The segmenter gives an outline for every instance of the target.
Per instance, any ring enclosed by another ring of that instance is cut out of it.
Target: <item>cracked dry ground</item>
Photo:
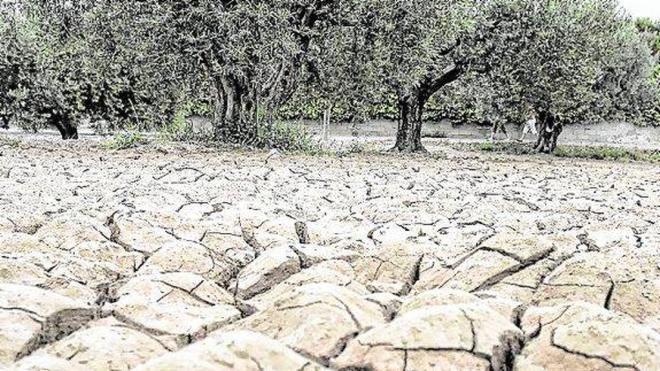
[[[93,146],[42,144],[1,149],[0,282],[0,368],[27,370],[307,370],[328,369],[361,370],[658,370],[660,363],[660,182],[658,165],[574,161],[537,157],[492,157],[456,152],[443,159],[364,155],[349,158],[284,156],[265,161],[265,153],[238,153],[191,150],[105,152]]]

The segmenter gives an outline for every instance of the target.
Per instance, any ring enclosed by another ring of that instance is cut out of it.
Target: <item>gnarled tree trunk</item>
[[[399,91],[399,119],[396,144],[391,151],[408,152],[427,152],[423,146],[421,140],[421,134],[423,122],[423,114],[425,106],[429,99],[438,91],[443,87],[451,83],[460,77],[464,70],[461,65],[453,64],[443,70],[441,74],[435,78],[428,77],[421,81],[418,87],[414,89],[412,93]]]
[[[416,152],[427,152],[422,144],[421,139],[422,120],[423,108],[426,102],[420,99],[419,95],[414,96],[404,96],[399,98],[399,118],[397,132],[396,143],[392,151],[411,153]]]
[[[249,89],[232,77],[223,76],[219,78],[215,85],[216,100],[215,115],[215,135],[217,139],[230,142],[243,144],[253,140],[256,135],[256,120],[254,120],[255,110],[256,105],[254,101],[255,94],[251,94]]]
[[[539,132],[536,146],[536,150],[543,153],[552,153],[556,149],[558,137],[563,132],[563,126],[554,114],[547,112],[541,112],[539,115]]]
[[[77,128],[72,124],[70,118],[66,115],[57,114],[53,114],[49,120],[49,124],[56,127],[60,133],[63,140],[79,139]]]

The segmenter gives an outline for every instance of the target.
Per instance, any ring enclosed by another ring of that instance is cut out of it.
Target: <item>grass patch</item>
[[[1,137],[0,138],[0,146],[12,148],[18,148],[21,146],[22,142],[21,140],[17,138]]]
[[[252,144],[256,147],[261,148],[266,148],[277,149],[283,151],[299,152],[307,154],[318,154],[324,152],[320,143],[314,139],[308,129],[302,125],[290,124],[278,122],[271,125],[262,125],[257,132],[257,136]]]
[[[423,133],[422,137],[425,138],[440,139],[444,139],[448,138],[448,134],[444,131],[435,131],[431,132]]]
[[[575,158],[601,160],[616,161],[637,161],[652,162],[656,163],[660,162],[660,151],[644,150],[624,148],[600,146],[596,147],[580,146],[558,146],[553,155],[564,158]]]
[[[522,143],[514,142],[483,142],[485,143],[472,144],[468,145],[471,149],[480,151],[485,152],[500,153],[516,155],[525,155],[536,154],[537,152],[533,149],[531,145]]]
[[[478,145],[478,149],[485,152],[495,152],[495,148],[496,149],[493,143],[487,142],[486,143],[482,143]]]
[[[558,146],[553,155],[562,158],[591,159],[595,160],[618,161],[639,161],[656,163],[660,162],[660,151],[656,150],[645,150],[603,146]],[[484,152],[497,153],[516,155],[528,155],[537,154],[532,145],[528,144],[512,142],[487,142],[483,143],[468,145],[468,149]]]
[[[177,108],[171,121],[160,127],[157,138],[160,142],[207,142],[211,141],[213,136],[212,129],[208,127],[211,123],[210,118],[213,112],[212,108],[209,104],[202,102],[193,100],[181,103]],[[202,122],[206,120],[210,122]],[[194,123],[197,119],[197,124]]]
[[[353,142],[351,142],[347,148],[338,151],[336,152],[340,155],[346,156],[344,155],[364,154],[366,151],[365,144],[355,141]]]
[[[116,134],[109,140],[101,144],[103,147],[110,150],[123,150],[135,147],[146,142],[146,138],[140,133],[136,132],[122,132]]]
[[[171,123],[169,123],[161,127],[158,132],[158,139],[161,141],[188,141],[192,139],[193,133],[192,126],[188,123],[187,118],[184,113],[178,112],[177,113]]]
[[[243,147],[247,149],[251,148],[264,149],[275,149],[285,152],[299,152],[307,154],[320,154],[323,149],[319,141],[315,140],[312,135],[304,125],[276,122],[271,125],[264,123],[258,126],[256,134],[244,139],[230,138],[224,139],[220,137],[215,137],[212,130],[208,129],[204,130],[194,128],[192,123],[185,112],[176,115],[172,122],[162,127],[158,134],[158,140],[162,142],[189,142],[209,146],[226,145]]]

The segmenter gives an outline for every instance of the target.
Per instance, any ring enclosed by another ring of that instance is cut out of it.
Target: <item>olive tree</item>
[[[82,92],[85,88],[80,82],[76,59],[85,52],[80,44],[74,42],[69,38],[78,23],[69,21],[71,17],[79,8],[72,6],[61,6],[46,10],[40,3],[22,2],[10,12],[3,12],[0,29],[2,42],[2,52],[5,57],[0,60],[1,88],[0,98],[4,117],[12,116],[21,126],[35,130],[45,125],[55,126],[60,132],[63,139],[77,138],[77,130],[72,122],[79,107],[82,103]],[[56,17],[60,18],[59,27],[54,26],[50,21]]]
[[[140,12],[135,12],[131,2],[123,2],[124,11],[134,14],[133,19],[126,27],[146,29],[148,34],[156,36],[150,41],[151,49],[147,54],[150,58],[167,64],[171,57],[177,61],[168,75],[168,79],[178,81],[180,85],[190,85],[190,81],[204,81],[203,85],[207,87],[213,104],[215,134],[218,139],[242,143],[255,138],[262,123],[271,123],[275,111],[291,98],[298,87],[310,62],[308,58],[310,49],[319,38],[339,0],[324,0],[226,1],[204,0],[192,2],[147,0],[139,3]]]
[[[0,61],[0,127],[8,128],[12,117],[11,108],[13,100],[11,93],[17,86],[16,80],[18,72],[17,70],[18,64],[14,61],[9,52],[13,49],[10,36],[12,28],[14,27],[12,9],[6,4],[0,4],[0,56],[4,56]]]
[[[460,45],[463,34],[474,27],[476,1],[466,0],[431,1],[409,0],[400,1],[388,0],[371,0],[363,17],[371,21],[367,26],[372,29],[371,46],[375,49],[374,58],[371,62],[374,68],[380,75],[380,80],[396,95],[399,118],[396,143],[393,150],[411,152],[424,150],[421,141],[422,118],[425,106],[431,96],[444,86],[454,81],[462,74],[466,67],[462,62],[456,59],[456,51]]]
[[[660,20],[653,20],[646,18],[636,20],[635,24],[642,37],[648,44],[652,52],[655,65],[652,78],[650,83],[655,87],[656,93],[656,98],[651,107],[647,108],[646,115],[647,121],[654,125],[660,125]]]
[[[324,129],[334,119],[356,124],[361,123],[374,116],[374,109],[388,91],[379,80],[380,76],[374,63],[376,50],[373,46],[374,31],[371,26],[374,20],[364,16],[369,2],[354,1],[352,2],[344,1],[341,8],[336,10],[331,18],[327,19],[323,34],[319,35],[318,41],[310,47],[307,68],[301,85],[294,97],[287,105],[284,113],[290,115],[294,112],[294,117],[323,118]]]
[[[80,69],[84,72],[90,88],[85,103],[86,114],[96,119],[106,120],[114,129],[128,126],[141,129],[153,129],[169,123],[173,118],[178,107],[187,101],[204,95],[196,93],[205,91],[205,85],[201,84],[196,75],[192,74],[185,79],[172,78],[188,62],[180,55],[175,53],[159,54],[154,52],[153,45],[160,42],[162,36],[152,32],[152,25],[161,21],[155,14],[152,19],[140,16],[150,12],[152,8],[143,2],[134,2],[115,1],[111,2],[97,2],[86,12],[82,38],[86,46],[85,58],[81,59]]]
[[[489,61],[494,85],[508,88],[500,91],[500,95],[510,96],[511,100],[530,105],[537,112],[540,125],[537,149],[542,152],[551,152],[556,148],[558,138],[565,124],[639,116],[641,108],[654,94],[648,83],[652,68],[649,48],[642,42],[631,21],[619,8],[616,0],[547,0],[535,2],[521,0],[511,4],[516,11],[517,17],[511,20],[506,32],[493,35],[493,58]]]
[[[458,0],[436,1],[406,0],[282,0],[226,1],[204,0],[189,2],[173,0],[114,1],[20,0],[0,12],[0,117],[5,124],[12,117],[29,129],[53,124],[65,138],[77,137],[76,125],[82,118],[104,119],[116,126],[131,125],[147,128],[166,124],[179,108],[201,100],[213,111],[216,138],[244,144],[260,136],[260,128],[268,128],[280,108],[288,102],[303,107],[318,105],[319,110],[366,116],[376,103],[394,100],[399,120],[395,151],[422,151],[421,130],[426,106],[432,98],[450,114],[488,123],[519,119],[524,107],[534,107],[544,127],[538,149],[552,151],[563,125],[573,122],[625,116],[636,117],[652,102],[657,102],[658,80],[651,78],[652,59],[647,45],[640,40],[655,29],[638,21],[637,28],[618,9],[615,0]]]
[[[116,127],[124,125],[143,126],[155,126],[172,114],[179,87],[169,84],[167,63],[149,58],[147,27],[136,27],[126,33],[126,25],[133,21],[131,15],[117,9],[118,2],[24,0],[15,3],[17,7],[2,13],[1,42],[4,57],[0,62],[0,73],[4,77],[0,83],[0,106],[3,118],[13,117],[20,126],[34,130],[47,126],[55,126],[65,140],[78,138],[77,125],[82,119],[95,120],[105,119]]]
[[[446,1],[394,0],[371,0],[363,17],[374,20],[368,25],[373,31],[372,46],[375,50],[372,66],[380,75],[381,84],[385,85],[396,98],[398,114],[398,126],[396,144],[392,150],[404,152],[424,151],[421,141],[421,132],[425,109],[432,97],[440,101],[443,96],[435,96],[439,91],[452,88],[452,84],[463,76],[488,72],[489,66],[487,62],[493,52],[492,35],[502,32],[502,21],[514,16],[508,9],[509,0],[450,0]]]

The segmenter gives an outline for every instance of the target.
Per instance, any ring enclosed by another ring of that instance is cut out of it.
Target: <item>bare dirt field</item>
[[[326,368],[352,370],[657,370],[660,365],[660,168],[657,164],[580,161],[548,157],[481,154],[440,147],[435,156],[415,157],[373,154],[308,156],[150,146],[118,152],[104,150],[94,141],[10,140],[0,145],[0,369],[41,370],[317,370]]]

